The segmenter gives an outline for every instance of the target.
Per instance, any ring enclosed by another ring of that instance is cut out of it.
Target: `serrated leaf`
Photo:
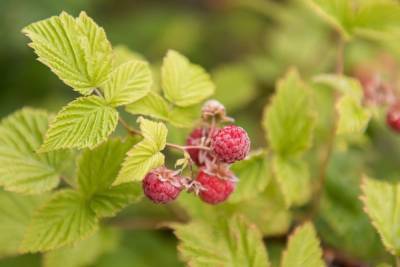
[[[94,212],[90,209],[86,200],[82,197],[80,193],[70,190],[64,190],[57,193],[36,212],[26,232],[20,248],[22,252],[41,252],[50,250],[73,244],[88,237],[98,229],[98,221]]]
[[[305,162],[300,159],[296,158],[285,158],[275,157],[273,161],[273,166],[275,177],[282,192],[286,203],[287,207],[294,205],[303,205],[310,199],[311,191],[310,176],[308,168]]]
[[[314,78],[315,82],[328,86],[339,91],[342,95],[337,102],[336,107],[339,117],[337,128],[337,133],[340,134],[363,133],[367,126],[371,116],[371,112],[362,105],[363,95],[363,91],[360,82],[354,79],[340,75],[323,74]]]
[[[18,248],[35,209],[41,204],[45,196],[29,196],[17,195],[17,194],[0,190],[0,257],[16,255],[18,254]]]
[[[59,15],[32,24],[23,29],[23,33],[27,35],[33,42],[29,44],[35,51],[38,56],[38,60],[46,65],[62,80],[77,91],[85,95],[89,94],[97,87],[104,83],[107,79],[112,67],[112,49],[110,44],[103,29],[99,26],[82,11],[77,19],[64,12]]]
[[[263,152],[251,155],[249,158],[234,164],[232,167],[232,170],[239,179],[239,181],[236,187],[235,191],[229,199],[229,202],[233,203],[254,198],[254,196],[263,191],[264,191],[269,182],[271,178],[268,170],[267,155]]]
[[[287,155],[298,154],[303,152],[310,147],[313,131],[314,117],[311,111],[310,100],[310,96],[305,85],[304,85],[296,71],[291,71],[284,79],[279,81],[277,85],[277,91],[272,100],[271,104],[266,107],[262,124],[267,133],[267,137],[272,148],[276,152],[281,155]]]
[[[150,117],[163,120],[168,121],[169,119],[170,108],[167,102],[158,94],[152,91],[146,95],[146,96],[139,100],[126,106],[126,111],[137,116],[138,114],[143,115],[150,116]]]
[[[155,122],[141,118],[138,119],[142,135],[144,139],[133,147],[132,149],[128,151],[127,155],[123,163],[122,167],[114,184],[119,184],[132,181],[141,181],[148,172],[153,169],[162,165],[163,165],[165,157],[160,151],[164,149],[166,144],[166,139],[168,130],[164,124],[160,122]]]
[[[171,102],[178,106],[184,107],[199,103],[213,94],[214,90],[214,85],[211,81],[209,75],[198,65],[191,64],[187,58],[175,51],[169,50],[165,58],[164,59],[161,71],[161,83],[166,98]]]
[[[142,192],[139,184],[125,184],[117,186],[111,186],[116,178],[126,154],[135,142],[131,139],[124,142],[118,139],[112,139],[93,150],[85,150],[78,162],[78,171],[77,173],[79,189],[90,202],[90,206],[96,213],[97,217],[108,217],[116,215],[117,212],[129,204],[140,199]]]
[[[365,210],[369,216],[374,226],[380,235],[383,243],[388,251],[394,255],[400,256],[400,183],[392,184],[388,182],[380,181],[365,177],[362,184],[362,188],[363,194],[362,198]]]
[[[322,251],[320,247],[320,243],[318,239],[314,228],[311,223],[307,223],[297,228],[293,235],[290,236],[287,249],[283,254],[282,263],[281,267],[325,267],[326,265],[322,259]]]
[[[67,151],[58,151],[42,154],[37,154],[36,151],[43,142],[43,136],[48,126],[49,120],[49,115],[44,111],[29,108],[25,108],[14,113],[3,119],[0,125],[0,184],[7,190],[22,193],[36,194],[51,190],[58,185],[60,176],[66,161],[68,161],[71,154]]]
[[[135,60],[137,61],[130,61],[121,65],[114,70],[111,74],[109,80],[105,84],[103,89],[105,98],[107,102],[113,106],[117,106],[126,105],[130,103],[134,102],[146,96],[150,92],[150,88],[152,84],[152,79],[151,72],[149,66],[147,62],[141,61]]]
[[[260,266],[265,267],[270,266],[266,250],[262,241],[262,236],[259,231],[254,225],[250,224],[241,216],[232,216],[234,217],[222,219],[214,223],[203,221],[194,221],[185,225],[174,225],[175,234],[180,241],[178,248],[180,254],[183,260],[187,262],[189,266],[198,267],[206,267],[223,266],[238,267],[249,266],[256,267]]]
[[[107,138],[116,128],[118,121],[118,112],[107,104],[103,98],[96,96],[88,96],[86,97],[81,97],[71,102],[60,111],[51,123],[46,135],[44,142],[40,149],[41,152],[66,148],[75,148],[94,147],[104,142]]]
[[[43,267],[58,267],[62,263],[62,267],[83,267],[88,266],[94,264],[97,258],[103,254],[111,250],[116,247],[116,243],[118,240],[116,233],[104,230],[99,231],[99,232],[87,239],[79,242],[75,245],[71,247],[67,247],[52,251],[45,254],[43,258]]]

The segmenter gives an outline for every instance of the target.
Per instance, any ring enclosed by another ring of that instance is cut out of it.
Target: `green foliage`
[[[400,206],[400,184],[391,184],[387,182],[380,181],[365,177],[362,184],[363,195],[362,198],[366,212],[367,212],[374,226],[379,233],[386,248],[394,255],[399,256],[400,254],[400,224],[399,226],[400,216],[398,211]]]
[[[136,101],[144,97],[149,93],[152,82],[151,72],[147,62],[139,61],[130,61],[117,67],[111,74],[109,80],[105,83],[104,88],[104,95],[106,100],[110,105],[115,106],[119,106],[128,104]]]
[[[326,266],[322,259],[322,251],[320,247],[318,239],[314,228],[311,223],[307,223],[302,226],[298,227],[291,237],[290,235],[287,249],[283,255],[282,263],[282,267],[300,267],[304,266],[313,267],[322,267]]]
[[[103,29],[94,23],[92,19],[87,16],[85,12],[81,12],[78,18],[74,18],[63,11],[59,16],[55,16],[45,20],[34,23],[23,29],[23,31],[33,42],[29,44],[35,51],[38,56],[39,61],[48,66],[58,77],[75,90],[85,95],[89,94],[97,87],[104,83],[107,79],[112,67],[112,49],[110,44]]]
[[[310,97],[306,87],[300,79],[299,74],[295,71],[290,71],[284,79],[278,82],[277,87],[277,92],[270,104],[266,107],[262,124],[267,133],[267,137],[273,151],[283,156],[291,155],[300,153],[310,148],[314,121],[314,117],[310,109]]]
[[[70,157],[69,151],[60,151],[38,154],[35,152],[43,142],[43,136],[48,126],[49,116],[45,111],[25,108],[10,115],[1,122],[0,127],[0,184],[7,190],[22,193],[38,194],[53,189],[58,185],[65,163]]]
[[[83,195],[90,200],[90,206],[95,212],[98,217],[110,217],[115,216],[117,212],[129,204],[140,199],[142,192],[139,184],[130,183],[114,186],[112,184],[116,178],[126,154],[134,143],[134,140],[128,140],[124,142],[118,139],[111,139],[106,143],[93,150],[85,150],[78,162],[78,171],[77,176],[79,188]]]
[[[64,190],[57,193],[36,212],[26,232],[20,247],[22,252],[37,252],[50,250],[73,244],[78,241],[91,236],[98,228],[98,221],[95,215],[82,195],[72,190]]]
[[[199,66],[191,63],[183,56],[176,51],[170,50],[164,59],[161,72],[162,73],[162,77],[161,81],[163,90],[166,98],[170,101],[178,106],[185,107],[201,102],[214,93],[214,86],[210,79],[209,75]]]
[[[104,99],[98,96],[88,96],[86,97],[81,97],[70,103],[62,109],[51,123],[48,130],[43,144],[40,149],[41,152],[69,148],[79,148],[90,147],[92,148],[106,141],[108,136],[115,130],[118,122],[118,112],[107,104]]]
[[[140,117],[138,120],[140,124],[140,129],[144,139],[129,150],[114,184],[116,185],[132,181],[141,181],[148,172],[153,169],[162,165],[164,162],[165,157],[160,151],[164,149],[166,144],[166,139],[168,130],[164,124],[160,122],[153,122]]]
[[[175,230],[175,234],[181,242],[178,247],[181,257],[191,266],[262,266],[269,266],[268,257],[259,231],[255,226],[250,224],[241,215],[226,219],[217,221],[214,224],[206,221],[194,221],[185,225],[172,225]]]

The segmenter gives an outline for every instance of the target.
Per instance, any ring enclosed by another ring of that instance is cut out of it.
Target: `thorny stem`
[[[326,179],[328,166],[332,155],[336,139],[336,135],[338,120],[338,114],[336,111],[335,107],[338,97],[337,91],[334,91],[334,111],[333,124],[327,141],[327,145],[325,154],[322,158],[320,168],[317,185],[315,189],[314,197],[312,201],[312,208],[310,217],[314,217],[317,212],[318,212],[323,191]],[[342,76],[344,71],[344,48],[345,44],[343,39],[339,32],[338,37],[337,57],[336,64],[336,74]]]

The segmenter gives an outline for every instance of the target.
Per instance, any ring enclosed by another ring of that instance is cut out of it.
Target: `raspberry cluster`
[[[203,201],[210,204],[217,204],[225,201],[235,189],[237,179],[234,174],[230,169],[230,164],[242,160],[248,155],[250,148],[250,140],[246,131],[242,128],[232,124],[224,127],[223,123],[232,122],[232,119],[226,116],[224,105],[215,100],[211,100],[203,104],[201,122],[188,136],[185,149],[190,156],[191,160],[197,167],[198,172],[194,179],[180,175],[178,171],[173,171],[163,167],[153,170],[147,174],[143,181],[143,189],[146,196],[155,203],[166,203],[176,199],[182,190],[186,189],[190,192],[194,192]]]

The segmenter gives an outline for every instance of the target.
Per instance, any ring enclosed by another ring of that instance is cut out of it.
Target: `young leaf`
[[[305,86],[296,71],[291,71],[284,79],[278,82],[277,91],[270,105],[266,107],[262,124],[267,133],[267,137],[273,150],[281,155],[290,155],[300,153],[308,149],[311,143],[314,121],[314,117],[311,111],[310,104],[310,97]]]
[[[173,126],[181,128],[188,128],[193,126],[193,124],[197,122],[200,117],[200,105],[195,104],[195,105],[184,107],[178,107],[176,106],[172,108],[169,117],[169,121]]]
[[[93,150],[85,150],[78,162],[78,171],[77,173],[79,189],[86,198],[90,200],[90,206],[96,213],[98,217],[107,217],[115,215],[118,211],[136,200],[140,199],[142,191],[139,185],[133,183],[116,186],[111,186],[118,174],[126,153],[134,145],[134,140],[128,140],[124,142],[118,139],[112,139]]]
[[[151,90],[146,96],[137,101],[130,104],[126,106],[126,111],[132,114],[136,115],[140,114],[141,115],[149,116],[156,119],[160,119],[165,121],[169,121],[169,117],[170,109],[168,104],[163,97],[156,93]]]
[[[69,159],[70,153],[66,151],[56,151],[44,154],[38,154],[35,152],[43,142],[43,136],[48,126],[49,116],[46,112],[29,108],[25,108],[12,114],[3,120],[0,125],[0,183],[6,190],[23,193],[36,194],[51,190],[58,185],[60,176],[65,162]]]
[[[36,212],[26,232],[21,245],[21,251],[26,252],[41,252],[58,248],[63,246],[72,244],[78,241],[86,238],[95,232],[98,227],[98,221],[93,211],[89,208],[88,204],[82,196],[77,192],[70,190],[64,190],[57,193]]]
[[[113,108],[107,105],[104,99],[97,96],[89,96],[87,97],[81,97],[70,103],[61,110],[57,115],[47,131],[44,143],[39,150],[42,152],[66,148],[75,148],[94,147],[104,142],[107,138],[116,128],[118,121],[118,112]]]
[[[18,248],[27,227],[35,209],[41,204],[45,196],[29,196],[17,195],[17,194],[0,190],[0,214],[3,214],[0,218],[0,257],[16,255],[18,254]]]
[[[114,184],[119,184],[132,181],[141,181],[148,172],[153,169],[160,166],[164,163],[164,156],[160,151],[164,149],[166,144],[166,139],[168,130],[164,124],[160,122],[154,122],[140,117],[138,120],[142,134],[144,139],[133,147],[127,154],[117,178]]]
[[[178,248],[180,254],[183,260],[193,267],[218,266],[222,266],[241,267],[245,266],[260,267],[266,267],[270,266],[267,253],[263,243],[261,234],[255,226],[250,224],[241,216],[235,216],[216,221],[214,226],[210,221],[197,220],[185,225],[181,225],[177,224],[173,226],[175,230],[175,234],[180,241]]]
[[[116,68],[111,74],[109,79],[104,86],[104,94],[106,101],[113,106],[117,106],[126,105],[130,103],[134,102],[144,97],[149,93],[152,82],[152,78],[150,69],[147,62],[141,61],[130,61],[123,64]]]
[[[229,199],[230,203],[239,202],[253,198],[257,194],[264,191],[269,182],[271,178],[269,171],[269,167],[267,161],[267,155],[262,152],[255,154],[251,155],[248,159],[236,163],[232,166],[232,170],[239,179],[239,181],[235,190],[235,191]]]
[[[342,95],[337,103],[336,108],[339,115],[339,119],[337,129],[337,134],[358,133],[363,133],[367,126],[371,116],[371,113],[362,105],[363,93],[361,85],[357,80],[348,77],[328,74],[324,74],[316,77],[314,81],[340,91]]]
[[[389,252],[396,256],[400,256],[400,212],[398,212],[400,209],[400,183],[394,184],[386,182],[372,179],[365,177],[362,184],[362,189],[363,193],[362,200],[364,204],[364,208],[381,237],[384,245]]]
[[[275,157],[273,163],[273,167],[276,179],[282,191],[285,201],[287,207],[294,205],[303,205],[309,200],[311,192],[310,176],[308,168],[304,161],[296,158],[285,158]]]
[[[164,59],[161,72],[162,79],[161,83],[166,98],[173,103],[178,106],[184,107],[199,103],[214,93],[214,85],[211,81],[209,75],[199,66],[190,63],[188,59],[183,56],[176,51],[170,50]]]
[[[90,94],[94,88],[98,87],[107,80],[112,67],[112,49],[110,44],[103,29],[94,23],[94,21],[83,12],[76,19],[64,12],[59,15],[32,24],[23,29],[23,33],[27,35],[32,41],[30,45],[35,51],[38,56],[38,60],[46,65],[62,80],[77,91],[85,95]]]
[[[326,266],[322,259],[322,251],[314,228],[311,223],[307,223],[302,226],[298,227],[294,233],[289,239],[288,246],[286,250],[283,255],[282,262],[282,267],[322,267]]]
[[[121,65],[129,61],[136,60],[144,61],[146,60],[141,54],[131,51],[127,46],[123,45],[118,45],[113,47],[114,63],[114,68],[116,68]]]

